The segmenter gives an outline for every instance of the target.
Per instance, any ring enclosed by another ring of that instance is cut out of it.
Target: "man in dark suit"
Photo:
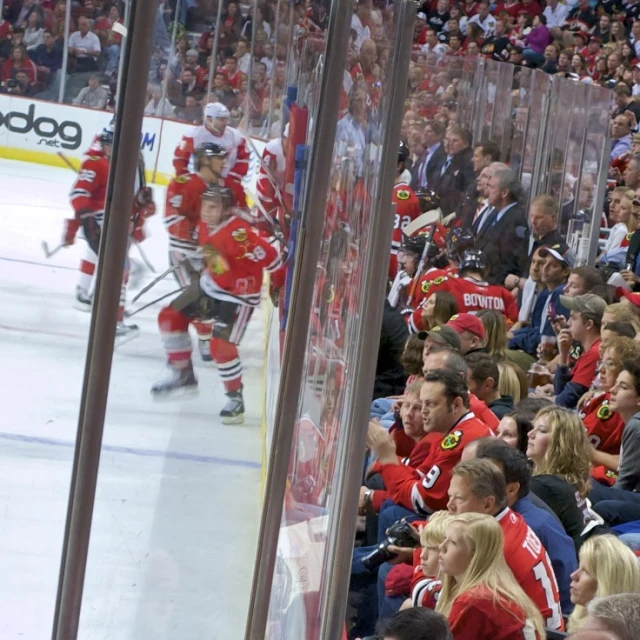
[[[453,125],[446,133],[444,141],[444,148],[447,155],[443,165],[435,180],[433,187],[440,198],[442,212],[444,216],[454,213],[459,212],[466,190],[475,180],[473,168],[471,147],[472,139],[470,132],[465,128]]]
[[[422,142],[425,150],[420,155],[414,164],[412,170],[412,176],[410,186],[414,191],[434,188],[435,181],[446,159],[446,154],[442,142],[445,130],[443,124],[437,121],[430,121],[425,126]]]
[[[491,173],[486,190],[488,202],[491,207],[477,222],[476,248],[483,251],[487,261],[489,277],[488,281],[493,284],[502,284],[508,274],[523,275],[527,257],[527,222],[525,212],[519,203],[522,193],[522,187],[515,173],[511,169],[500,166]]]
[[[457,217],[460,221],[460,226],[464,228],[471,228],[481,199],[484,199],[484,193],[479,193],[477,183],[481,172],[492,163],[499,161],[500,155],[500,150],[497,144],[491,141],[485,141],[475,146],[472,160],[475,179],[467,188],[465,192],[460,210]]]

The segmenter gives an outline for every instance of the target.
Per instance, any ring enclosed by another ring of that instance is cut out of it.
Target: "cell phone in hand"
[[[551,302],[548,306],[547,314],[550,321],[553,322],[556,320],[558,316],[553,302]]]

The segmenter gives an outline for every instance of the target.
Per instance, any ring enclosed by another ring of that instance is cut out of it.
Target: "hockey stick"
[[[154,275],[157,273],[155,269],[146,255],[139,243],[134,239],[132,239],[134,244],[137,248],[140,255],[144,263]]]
[[[75,167],[64,153],[58,150],[57,154],[61,159],[67,166],[68,168],[72,170],[76,173],[78,173],[78,169]]]
[[[179,265],[171,266],[142,289],[132,298],[132,303],[137,301],[143,295],[161,281],[168,275],[173,272],[177,269]]]
[[[50,250],[47,242],[42,240],[41,246],[45,255],[47,259],[52,257],[67,245],[61,244]]]
[[[125,311],[125,317],[129,318],[135,315],[153,305],[169,297],[177,294],[183,291],[183,288],[179,288],[156,299],[138,308],[133,311]]]

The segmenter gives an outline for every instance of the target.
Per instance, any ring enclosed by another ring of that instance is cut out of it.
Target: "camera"
[[[388,530],[386,539],[379,543],[370,554],[361,559],[363,564],[370,571],[375,569],[385,562],[395,557],[395,553],[389,552],[388,547],[391,545],[408,548],[416,548],[420,546],[420,540],[419,533],[404,518],[394,523]]]

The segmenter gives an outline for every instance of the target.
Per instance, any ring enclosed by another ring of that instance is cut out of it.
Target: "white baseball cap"
[[[208,103],[205,108],[204,112],[205,118],[209,117],[214,118],[230,118],[230,113],[227,107],[223,104],[219,102],[213,103]]]

